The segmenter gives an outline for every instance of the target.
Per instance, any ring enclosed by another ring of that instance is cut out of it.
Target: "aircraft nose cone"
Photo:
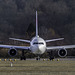
[[[41,50],[41,46],[38,46],[38,50]]]

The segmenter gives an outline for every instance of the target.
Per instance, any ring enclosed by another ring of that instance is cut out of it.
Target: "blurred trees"
[[[26,36],[24,35],[29,36],[25,34],[28,33],[30,33],[29,35],[31,38],[32,34],[31,36],[30,34],[34,33],[35,31],[35,13],[36,9],[38,11],[39,25],[39,30],[42,27],[46,28],[47,32],[44,33],[52,34],[47,30],[51,30],[49,29],[53,30],[54,33],[55,31],[54,37],[50,35],[51,36],[47,36],[47,39],[49,39],[53,37],[54,38],[55,36],[55,39],[57,35],[60,37],[65,37],[65,38],[69,37],[69,39],[67,39],[69,42],[74,44],[75,42],[70,40],[72,39],[70,38],[73,38],[74,40],[75,35],[74,37],[75,29],[74,31],[75,17],[74,19],[75,15],[75,7],[74,3],[75,1],[73,0],[69,1],[71,0],[60,0],[62,1],[58,0],[31,0],[33,1],[25,0],[0,0],[0,33],[1,37],[0,38],[3,38],[3,36],[5,37],[9,36],[7,37],[12,37],[16,36],[15,37],[19,36],[19,38],[22,37],[27,38],[23,36]],[[33,31],[32,33],[32,29],[30,32],[30,29],[27,27],[30,27],[30,25],[33,30]],[[41,34],[42,37],[43,34],[43,30],[38,34]],[[32,27],[33,25],[33,28]],[[73,37],[70,37],[71,36]]]
[[[0,0],[0,42],[2,41],[5,43],[3,44],[8,43],[11,41],[6,40],[10,37],[14,37],[18,38],[29,39],[33,36],[35,36],[35,12],[37,9],[38,13],[39,33],[40,37],[43,37],[45,39],[49,39],[63,37],[66,39],[62,42],[57,43],[53,42],[56,43],[51,45],[59,45],[57,44],[61,45],[58,43],[65,44],[75,44],[75,34],[74,36],[75,32],[75,0]],[[9,43],[11,44],[13,42]]]

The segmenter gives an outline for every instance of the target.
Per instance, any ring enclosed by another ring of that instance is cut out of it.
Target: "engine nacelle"
[[[65,57],[67,54],[67,50],[65,49],[61,49],[58,51],[58,55],[61,57]]]
[[[12,57],[17,55],[17,50],[15,48],[11,48],[8,52],[9,55],[12,56]]]

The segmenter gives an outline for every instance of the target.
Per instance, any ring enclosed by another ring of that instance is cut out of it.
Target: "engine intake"
[[[8,52],[9,55],[12,56],[16,56],[17,54],[17,50],[15,48],[11,48]]]
[[[65,49],[61,49],[58,51],[58,55],[61,57],[65,57],[67,54],[67,50]]]

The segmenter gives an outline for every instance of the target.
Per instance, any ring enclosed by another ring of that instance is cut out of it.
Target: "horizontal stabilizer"
[[[28,40],[18,39],[14,38],[10,38],[8,39],[19,41],[30,43],[30,41]]]
[[[55,41],[62,40],[65,38],[60,38],[56,39],[46,40],[44,41],[49,42]]]

